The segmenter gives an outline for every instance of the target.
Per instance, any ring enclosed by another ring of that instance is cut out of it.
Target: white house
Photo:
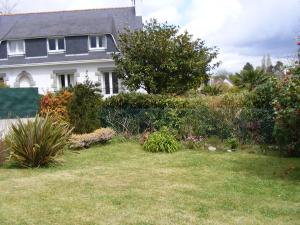
[[[41,94],[51,91],[56,91],[73,85],[84,80],[87,75],[91,81],[100,81],[103,95],[107,97],[120,92],[124,89],[114,72],[115,66],[111,54],[118,51],[118,34],[126,28],[133,30],[142,28],[142,17],[136,16],[135,7],[125,7],[123,8],[115,8],[50,12],[20,14],[4,15],[0,15],[0,81],[11,87],[38,87]]]

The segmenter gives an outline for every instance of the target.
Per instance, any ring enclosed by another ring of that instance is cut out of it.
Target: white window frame
[[[21,56],[25,55],[25,41],[23,40],[11,40],[7,41],[7,48],[8,56]],[[22,51],[18,52],[11,52],[10,45],[11,42],[22,42]]]
[[[51,38],[48,38],[47,41],[47,45],[48,53],[51,54],[64,53],[66,50],[66,42],[65,37],[55,37]],[[64,41],[64,49],[58,49],[58,39],[63,39]],[[55,48],[57,49],[53,50],[50,50],[49,40],[55,40]]]
[[[90,35],[88,38],[88,45],[89,51],[103,51],[107,49],[107,36],[105,35]],[[92,48],[91,45],[91,37],[96,37],[96,47]],[[103,38],[102,39],[103,46],[101,48],[99,45],[99,38]]]
[[[58,73],[56,74],[57,80],[57,84],[58,90],[62,90],[64,88],[69,88],[68,79],[68,75],[70,75],[71,81],[71,85],[74,86],[75,84],[75,74],[73,73]],[[61,78],[61,76],[64,76],[65,82],[65,87],[62,87]]]
[[[121,89],[121,85],[119,77],[117,80],[118,82],[117,81],[118,89],[118,93],[113,93],[114,88],[113,83],[113,73],[116,73],[113,71],[108,71],[101,73],[103,74],[102,79],[102,94],[104,94],[104,96],[112,96],[120,94],[122,92]],[[106,86],[105,77],[105,73],[108,73],[109,77],[109,94],[106,93]]]

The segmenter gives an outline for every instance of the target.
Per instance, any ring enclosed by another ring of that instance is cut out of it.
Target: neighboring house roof
[[[210,85],[215,84],[226,84],[231,87],[233,86],[233,84],[229,79],[225,78],[215,77],[211,77],[210,81]]]
[[[118,32],[122,32],[125,28],[132,29],[137,29],[142,27],[142,17],[136,16],[134,7],[126,7],[122,8],[112,8],[98,9],[82,10],[66,11],[52,12],[30,13],[22,14],[0,15],[0,40],[27,39],[42,37],[61,36],[73,36],[91,34],[112,34],[117,37]]]

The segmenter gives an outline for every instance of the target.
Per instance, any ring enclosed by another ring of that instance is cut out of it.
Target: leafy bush
[[[142,94],[140,93],[121,93],[121,94],[108,98],[104,101],[103,106],[104,108],[131,109],[150,109],[161,108],[159,109],[166,108],[193,108],[198,106],[196,105],[202,105],[201,99],[193,99],[181,98],[163,95]]]
[[[194,109],[181,110],[180,118],[180,122],[178,126],[178,134],[184,139],[190,136],[203,136],[201,137],[217,136],[222,139],[225,139],[231,136],[231,132],[233,128],[233,122],[225,119],[226,114],[224,114],[222,110],[209,108],[209,107],[204,106]]]
[[[74,132],[80,134],[89,133],[95,130],[100,127],[99,107],[102,101],[101,92],[99,88],[99,84],[95,84],[87,79],[83,84],[78,84],[71,90],[73,94],[68,106],[68,110],[70,119],[70,123],[74,128]]]
[[[66,90],[64,90],[64,91],[56,93],[49,93],[42,97],[40,105],[40,116],[45,117],[49,115],[53,120],[61,122],[69,122],[69,114],[67,108],[68,105],[72,96],[72,93]]]
[[[3,81],[2,83],[0,79],[0,88],[8,88],[8,87]]]
[[[161,152],[170,153],[178,151],[180,147],[180,145],[176,138],[165,129],[161,130],[163,131],[158,131],[151,134],[150,134],[148,138],[144,144],[144,149],[149,152]]]
[[[158,95],[150,95],[135,93],[123,93],[105,100],[101,108],[101,117],[103,125],[111,127],[118,132],[124,133],[130,135],[141,133],[148,128],[154,128],[158,130],[165,126],[166,126],[178,129],[179,121],[180,111],[187,108],[194,108],[198,105],[202,105],[201,100],[189,100],[181,98],[176,98],[168,96]]]
[[[276,96],[273,102],[275,113],[275,121],[274,136],[278,144],[285,153],[291,156],[300,156],[300,94],[300,82],[299,75],[294,75],[287,77],[281,82],[277,84]]]
[[[222,87],[219,85],[206,85],[201,91],[201,93],[206,95],[215,96],[219,95],[223,93]]]
[[[184,146],[188,149],[196,149],[202,147],[203,142],[205,139],[206,138],[194,136],[190,136],[186,138],[183,142]]]
[[[231,150],[236,150],[238,148],[239,144],[239,140],[236,138],[228,138],[225,142],[225,146]]]
[[[238,117],[235,122],[236,124],[236,129],[235,136],[239,137],[242,142],[244,143],[273,144],[273,137],[274,117],[272,111],[266,109],[252,108],[246,108],[241,111]]]
[[[36,116],[36,117],[33,121],[29,120],[27,122],[23,122],[20,120],[15,124],[11,128],[8,134],[5,138],[5,144],[9,151],[11,160],[21,167],[37,167],[44,166],[48,165],[57,161],[57,157],[63,153],[63,151],[68,144],[69,137],[71,132],[67,124],[65,123],[54,122],[51,118],[47,116],[44,118]]]
[[[140,140],[139,141],[141,145],[145,145],[144,144],[148,139],[151,134],[151,133],[155,132],[155,130],[150,128],[148,129],[146,129],[142,134],[140,137]]]
[[[108,128],[104,128],[96,130],[92,133],[87,134],[83,134],[79,135],[73,134],[70,139],[70,148],[74,149],[89,148],[91,145],[99,143],[105,143],[112,139],[115,134],[115,133],[112,129]]]

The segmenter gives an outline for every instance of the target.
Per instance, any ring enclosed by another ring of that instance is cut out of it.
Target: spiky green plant
[[[178,151],[180,148],[180,144],[172,134],[165,128],[164,127],[161,131],[157,131],[151,134],[145,142],[143,147],[145,151],[156,153],[159,152],[172,153]]]
[[[46,166],[52,163],[57,162],[57,157],[62,154],[68,143],[71,132],[67,124],[56,122],[54,122],[47,116],[44,118],[36,116],[34,120],[29,120],[25,122],[19,119],[17,123],[12,126],[8,134],[5,138],[5,143],[8,148],[10,155],[10,160],[18,165],[18,166],[27,168],[30,167],[37,167]]]

